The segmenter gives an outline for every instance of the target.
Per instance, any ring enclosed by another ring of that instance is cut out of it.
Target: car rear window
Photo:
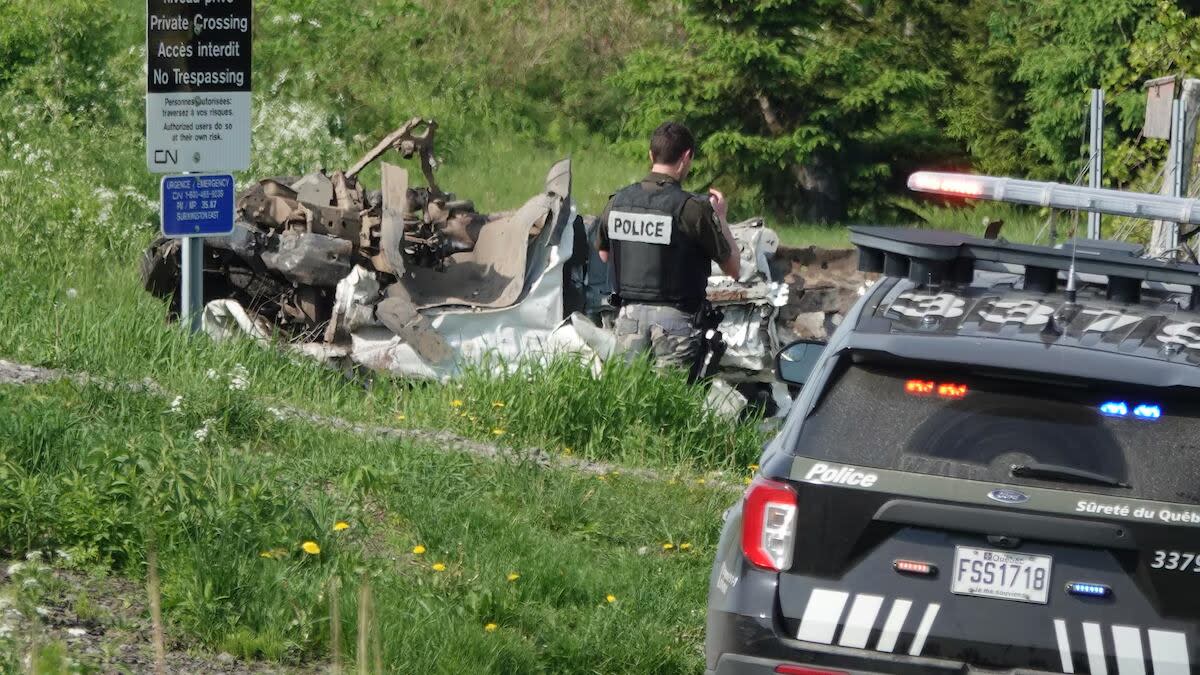
[[[983,375],[961,370],[914,365],[845,364],[801,428],[796,454],[851,464],[966,479],[1050,487],[1191,504],[1200,504],[1200,393],[1138,389],[1102,382],[1062,382],[1015,372]],[[1012,466],[1032,463],[1085,470],[1128,484],[1129,488],[1012,477]]]

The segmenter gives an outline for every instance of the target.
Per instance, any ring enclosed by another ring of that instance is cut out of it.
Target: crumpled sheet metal
[[[488,308],[508,307],[520,296],[524,286],[528,245],[534,228],[543,226],[556,215],[560,199],[552,195],[544,194],[531,199],[516,212],[490,222],[481,229],[474,250],[450,255],[443,270],[415,268],[409,270],[413,301],[421,308],[438,305],[457,304]]]
[[[219,299],[208,302],[202,314],[201,323],[203,332],[215,341],[221,341],[239,337],[249,337],[260,343],[277,344],[281,342],[273,338],[274,325],[261,316],[248,312],[238,301],[227,299]],[[307,343],[285,343],[291,350],[324,363],[340,366],[347,364],[348,351],[337,345],[331,345],[320,342]]]
[[[730,225],[730,230],[739,248],[741,276],[736,281],[723,275],[716,263],[712,265],[712,275],[721,277],[732,283],[749,284],[759,277],[771,281],[770,260],[774,255],[779,245],[778,235],[771,228],[766,228],[762,218],[754,218]]]
[[[464,362],[491,360],[514,368],[521,359],[536,358],[565,353],[577,353],[590,358],[592,351],[562,315],[563,265],[570,257],[574,243],[572,228],[566,228],[557,245],[551,247],[543,270],[520,303],[501,309],[469,309],[435,308],[421,311],[433,327],[447,342],[459,358],[443,364],[433,364],[420,357],[413,347],[382,326],[366,327],[352,333],[351,358],[365,367],[417,378],[444,379],[458,372]]]

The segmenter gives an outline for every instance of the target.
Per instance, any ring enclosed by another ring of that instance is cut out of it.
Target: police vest
[[[689,312],[698,309],[705,297],[708,277],[711,269],[709,258],[694,238],[682,231],[680,217],[684,204],[695,196],[686,192],[676,183],[667,180],[658,191],[645,190],[639,182],[623,189],[613,197],[606,226],[612,258],[616,292],[622,303],[671,304]]]

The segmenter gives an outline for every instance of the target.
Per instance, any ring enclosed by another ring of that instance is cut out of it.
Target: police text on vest
[[[831,467],[823,463],[817,463],[812,466],[806,475],[804,480],[822,483],[829,483],[868,488],[874,486],[878,479],[878,475],[874,473],[863,472],[851,467]]]
[[[669,245],[671,241],[672,227],[672,217],[668,215],[655,214],[633,213],[618,211],[611,211],[607,223],[609,239],[665,245]]]

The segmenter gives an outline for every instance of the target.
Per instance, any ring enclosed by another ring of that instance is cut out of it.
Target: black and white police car
[[[797,343],[780,352],[780,377],[803,386],[785,425],[763,453],[760,473],[728,513],[711,577],[706,638],[707,672],[824,675],[856,673],[1089,673],[1093,675],[1182,675],[1200,672],[1200,268],[1147,260],[1111,242],[1082,242],[1059,249],[1011,244],[946,232],[866,227],[852,229],[862,269],[884,275],[857,303],[827,345]]]

